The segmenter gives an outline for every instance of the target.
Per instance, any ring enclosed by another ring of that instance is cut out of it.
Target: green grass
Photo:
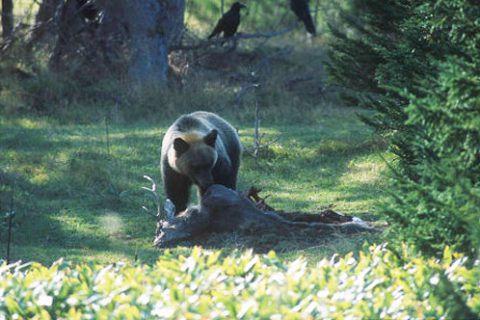
[[[155,220],[141,211],[142,204],[150,206],[151,202],[141,187],[149,184],[142,176],[151,176],[161,185],[159,173],[159,152],[162,135],[173,119],[165,119],[163,123],[112,124],[108,126],[108,146],[105,123],[93,125],[62,125],[55,121],[38,118],[2,118],[0,133],[0,214],[9,211],[12,189],[15,184],[14,207],[16,214],[13,235],[12,260],[33,260],[48,264],[61,257],[74,262],[91,261],[104,263],[122,260],[135,260],[151,263],[163,252],[152,247]],[[371,219],[382,219],[375,215],[374,206],[384,193],[381,173],[385,166],[382,159],[385,145],[356,117],[354,109],[326,108],[317,111],[315,119],[305,124],[270,124],[265,119],[262,123],[263,142],[273,142],[263,149],[257,162],[246,152],[240,172],[240,189],[245,189],[252,185],[262,188],[264,196],[269,196],[268,203],[277,209],[293,211],[318,212],[322,207],[333,205],[336,210]],[[287,259],[305,255],[314,260],[338,252],[357,250],[371,236],[361,235],[354,237],[325,239],[316,244],[282,241],[271,246]],[[212,236],[204,245],[208,247],[223,248],[243,248],[256,243],[238,244],[234,235]],[[238,127],[242,141],[248,150],[252,144],[253,129],[250,123],[240,122],[226,116]],[[1,256],[5,256],[6,230],[1,230]],[[187,242],[173,249],[188,252],[194,242]]]
[[[32,79],[22,80],[9,72],[12,63],[16,63],[16,56],[0,64],[0,142],[0,215],[10,211],[12,189],[15,184],[14,208],[17,213],[13,236],[12,259],[33,260],[48,264],[62,256],[72,262],[89,261],[105,263],[126,260],[153,263],[163,251],[152,248],[155,226],[155,220],[143,212],[142,206],[152,207],[151,200],[141,187],[150,185],[143,175],[151,176],[161,185],[159,162],[161,138],[166,129],[180,113],[203,109],[217,112],[235,125],[247,150],[251,149],[253,138],[253,107],[257,102],[261,110],[261,132],[264,146],[257,161],[246,151],[240,171],[239,189],[244,190],[253,185],[263,189],[262,194],[275,209],[316,213],[330,205],[339,211],[375,220],[383,218],[375,214],[375,205],[382,197],[385,189],[381,173],[384,169],[385,142],[373,135],[370,129],[357,118],[356,110],[337,107],[335,88],[327,86],[323,64],[326,55],[320,46],[314,46],[302,36],[272,41],[255,51],[244,48],[226,55],[222,48],[206,50],[180,83],[170,82],[168,86],[135,94],[117,78],[83,82],[72,76],[53,74],[46,69],[46,60],[38,60],[39,68]],[[173,249],[188,254],[194,244],[226,252],[253,247],[258,253],[273,249],[284,259],[292,260],[301,255],[312,261],[337,253],[357,252],[364,242],[379,240],[369,235],[308,239],[299,235],[294,238],[265,236],[248,237],[228,235],[214,235],[182,243]],[[239,104],[235,104],[238,93],[252,80],[252,72],[260,85],[256,90],[244,94]],[[6,229],[0,225],[0,257],[5,257]],[[111,119],[106,136],[105,115]]]

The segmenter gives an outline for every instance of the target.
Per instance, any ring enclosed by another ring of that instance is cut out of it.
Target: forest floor
[[[163,251],[152,247],[156,220],[143,212],[142,206],[152,207],[152,201],[141,187],[151,185],[142,176],[147,175],[157,180],[162,195],[159,167],[159,153],[162,135],[173,119],[165,119],[163,123],[109,124],[83,125],[73,124],[67,125],[37,117],[2,117],[0,121],[0,207],[2,216],[13,208],[15,213],[11,251],[11,260],[34,261],[49,264],[62,257],[73,262],[88,261],[104,263],[124,261],[154,262]],[[354,109],[345,108],[319,107],[315,119],[306,124],[269,124],[267,118],[261,123],[260,132],[267,147],[262,149],[256,161],[250,154],[254,131],[252,123],[227,117],[237,128],[247,151],[244,155],[239,177],[239,189],[243,190],[253,186],[263,189],[262,196],[268,196],[268,204],[279,210],[309,212],[314,213],[332,205],[335,210],[369,220],[383,220],[374,210],[385,194],[385,179],[382,174],[386,167],[383,158],[387,156],[385,143],[359,120]],[[353,236],[342,235],[321,239],[314,243],[283,240],[260,246],[262,251],[271,247],[285,260],[305,255],[311,262],[336,253],[343,254],[358,250],[366,242],[378,241],[378,235],[358,234]],[[229,252],[234,249],[255,248],[255,241],[246,243],[239,240],[238,235],[212,236],[211,240],[203,241],[204,246]],[[188,253],[197,242],[192,239],[170,249]],[[0,256],[5,257],[7,230],[2,227],[0,231]],[[262,235],[256,235],[258,242],[262,242]]]

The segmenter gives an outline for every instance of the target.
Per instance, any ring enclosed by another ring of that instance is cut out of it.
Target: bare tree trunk
[[[74,47],[76,46],[75,35],[81,31],[80,20],[76,12],[75,0],[67,0],[62,5],[61,12],[58,18],[55,22],[55,27],[57,40],[50,61],[50,68],[56,72],[65,71],[68,64],[66,61],[64,64],[64,60],[70,60],[71,53],[77,51]]]
[[[126,74],[131,83],[137,87],[155,86],[164,82],[167,76],[169,47],[180,43],[184,28],[183,20],[185,0],[144,0],[140,1],[126,0],[98,0],[93,3],[98,12],[97,19],[84,18],[76,0],[67,0],[63,6],[62,12],[57,23],[58,31],[56,47],[50,61],[53,69],[57,71],[67,70],[75,66],[79,72],[86,72],[91,76],[101,74]]]
[[[46,36],[51,35],[53,36],[52,32],[53,28],[53,22],[56,11],[60,4],[61,4],[62,0],[43,0],[40,4],[38,12],[35,19],[35,24],[30,41],[29,45],[33,46],[45,39]]]
[[[128,5],[129,11],[126,17],[131,37],[131,56],[128,71],[129,78],[134,84],[142,86],[158,85],[166,80],[168,67],[168,49],[170,45],[178,43],[181,38],[183,31],[184,0],[146,0],[142,1],[128,1]]]
[[[144,84],[153,85],[164,82],[166,80],[168,65],[168,57],[167,40],[164,35],[166,30],[162,29],[162,23],[158,21],[164,10],[159,1],[153,0],[146,0],[142,1],[133,1],[129,3],[130,10],[127,19],[130,31],[132,36],[131,41],[132,54],[128,69],[128,74],[131,81],[136,84]]]
[[[13,17],[13,1],[11,0],[2,0],[2,15],[1,13],[2,21],[2,35],[5,40],[10,39],[13,35],[13,26],[14,22]]]

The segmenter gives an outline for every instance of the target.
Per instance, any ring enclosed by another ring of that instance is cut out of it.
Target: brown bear
[[[182,115],[169,127],[162,141],[161,158],[161,172],[167,198],[174,202],[176,215],[186,209],[192,184],[197,185],[199,198],[211,184],[220,184],[235,190],[242,151],[242,145],[235,129],[225,120],[214,113],[199,111],[190,114]]]

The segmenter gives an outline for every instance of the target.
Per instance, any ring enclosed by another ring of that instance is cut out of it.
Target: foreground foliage
[[[341,258],[324,259],[315,266],[308,266],[305,260],[299,259],[289,263],[282,262],[272,252],[266,256],[254,255],[250,252],[232,254],[223,258],[220,251],[207,251],[196,247],[188,257],[177,255],[167,251],[154,266],[141,265],[135,266],[120,264],[101,266],[97,264],[82,264],[74,266],[60,260],[48,268],[39,264],[2,266],[0,270],[0,318],[30,318],[36,316],[42,319],[57,318],[79,319],[84,318],[100,319],[115,318],[134,319],[151,317],[196,319],[205,318],[276,318],[283,316],[293,319],[324,318],[437,318],[444,317],[460,319],[480,317],[480,270],[465,268],[466,258],[452,253],[446,247],[442,260],[427,259],[416,255],[408,247],[403,247],[403,251],[395,253],[382,246],[372,246],[369,250],[365,250],[355,259],[351,253]]]
[[[391,150],[399,157],[395,167],[395,176],[390,188],[393,195],[384,212],[388,217],[392,232],[398,240],[414,244],[425,253],[431,255],[440,255],[445,244],[455,246],[457,250],[477,257],[480,246],[479,206],[480,202],[480,79],[480,7],[473,1],[466,0],[412,1],[398,0],[386,1],[379,6],[378,1],[364,0],[353,0],[356,17],[346,15],[346,20],[355,31],[348,35],[336,29],[335,52],[331,69],[335,79],[354,91],[347,95],[352,102],[377,110],[376,115],[365,120],[391,138],[392,144]]]

